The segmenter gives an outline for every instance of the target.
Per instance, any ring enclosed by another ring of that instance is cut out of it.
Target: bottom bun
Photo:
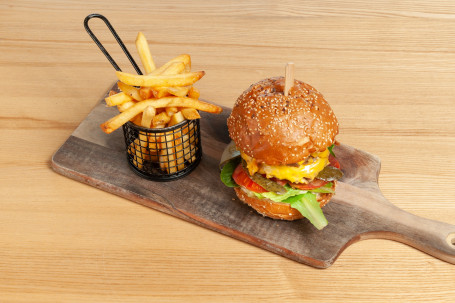
[[[239,199],[251,207],[264,216],[266,216],[275,219],[288,220],[290,221],[300,219],[304,217],[298,210],[291,207],[289,203],[275,202],[271,200],[266,198],[262,199],[257,198],[248,196],[245,191],[242,190],[241,187],[236,187],[234,189]],[[319,194],[318,201],[321,207],[321,208],[328,203],[334,194],[325,193],[323,194]],[[336,182],[333,182],[333,190],[336,186]]]

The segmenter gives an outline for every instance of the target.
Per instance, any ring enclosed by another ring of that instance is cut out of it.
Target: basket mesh
[[[160,181],[168,181],[183,177],[193,170],[198,164],[202,156],[199,119],[194,120],[186,120],[174,126],[160,129],[153,129],[141,127],[129,122],[123,125],[124,134],[126,146],[126,152],[129,163],[135,172],[148,179]]]

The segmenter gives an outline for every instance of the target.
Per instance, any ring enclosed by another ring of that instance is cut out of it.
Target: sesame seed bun
[[[335,142],[335,137],[338,133],[338,121],[329,105],[322,95],[312,86],[303,82],[295,80],[294,85],[290,90],[288,96],[283,95],[285,77],[277,77],[263,80],[250,86],[237,100],[227,121],[229,134],[239,150],[258,161],[271,165],[283,165],[297,163],[308,157],[311,153],[323,151]]]
[[[254,209],[259,213],[265,216],[275,219],[279,219],[291,221],[303,218],[302,214],[298,210],[291,207],[289,203],[275,202],[269,199],[261,199],[249,196],[239,187],[234,188],[234,189],[239,199]],[[317,196],[317,200],[321,208],[329,202],[333,195],[326,193],[324,194],[320,194]],[[333,181],[333,187],[335,190],[336,181]]]

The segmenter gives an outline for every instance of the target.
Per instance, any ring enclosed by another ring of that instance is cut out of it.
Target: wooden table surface
[[[193,70],[206,70],[206,75],[198,84],[202,98],[231,107],[239,94],[252,83],[271,76],[283,75],[285,62],[294,61],[296,68],[296,77],[317,87],[330,103],[341,125],[339,141],[379,156],[383,162],[379,183],[383,193],[395,205],[416,215],[455,224],[455,5],[453,1],[334,1],[213,1],[136,1],[134,5],[125,1],[14,1],[0,0],[0,58],[1,86],[0,137],[2,144],[0,156],[0,302],[239,302],[276,301],[299,302],[453,302],[455,297],[455,267],[400,243],[386,240],[362,240],[346,249],[332,267],[322,270],[306,266],[61,176],[50,168],[51,157],[92,109],[115,79],[114,70],[85,32],[82,23],[85,16],[96,12],[107,16],[135,57],[134,41],[138,30],[146,35],[156,62],[160,64],[181,53],[192,54]],[[91,25],[126,72],[132,69],[101,22],[97,19]]]

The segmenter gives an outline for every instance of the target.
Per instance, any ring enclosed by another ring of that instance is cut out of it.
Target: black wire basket
[[[173,126],[164,128],[148,128],[142,127],[130,122],[123,125],[123,129],[126,146],[126,153],[128,161],[133,170],[140,176],[150,180],[159,181],[172,181],[184,177],[196,168],[202,157],[200,126],[199,118],[195,120],[186,120]]]
[[[200,127],[199,119],[194,120],[186,120],[173,126],[165,128],[154,128],[154,129],[142,127],[130,122],[123,125],[123,130],[125,139],[127,159],[130,165],[137,174],[148,179],[158,181],[171,181],[185,176],[195,169],[201,160],[202,154]],[[91,30],[88,23],[92,18],[99,18],[104,22],[110,31],[139,75],[143,74],[124,44],[106,17],[99,14],[90,14],[84,20],[84,27],[90,36],[113,66],[117,72],[122,70],[120,68]]]

